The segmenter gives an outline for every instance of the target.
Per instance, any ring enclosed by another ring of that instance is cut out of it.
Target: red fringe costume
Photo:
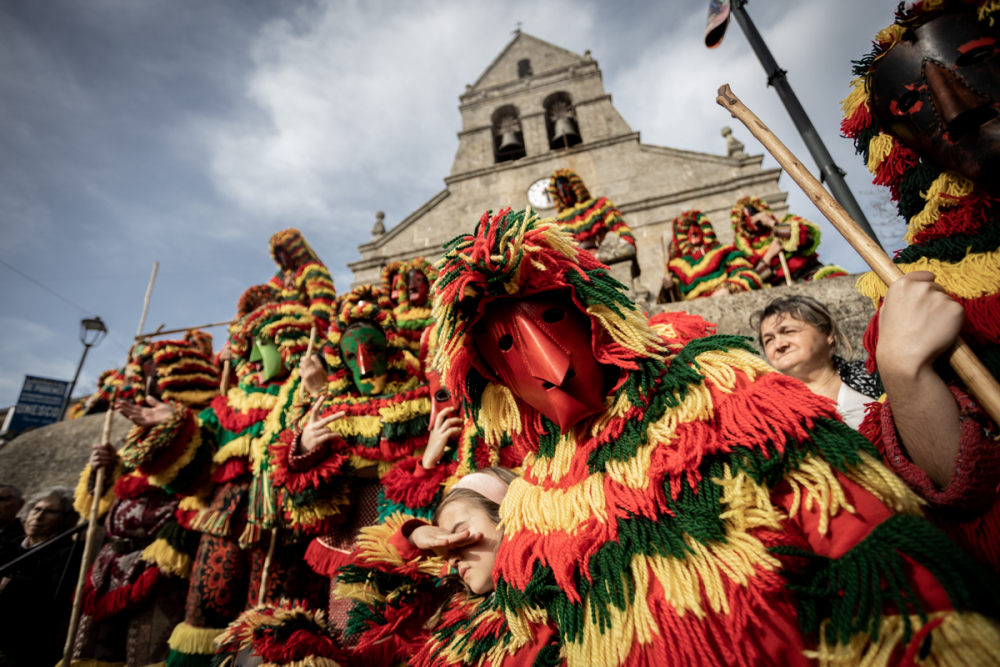
[[[799,216],[788,213],[777,223],[790,227],[791,237],[781,241],[793,282],[802,282],[848,275],[847,271],[836,265],[822,265],[819,261],[817,252],[822,234],[818,225]],[[743,218],[743,208],[748,205],[773,216],[769,205],[758,197],[744,197],[736,201],[731,211],[731,220],[736,248],[743,253],[754,268],[761,261],[775,237],[772,230],[760,224],[755,233],[747,228]],[[773,276],[767,281],[773,286],[781,286],[785,284],[784,271],[776,255],[769,263]]]
[[[411,353],[419,356],[422,333],[434,322],[431,313],[432,302],[431,298],[422,306],[417,306],[410,303],[408,284],[410,271],[419,271],[426,277],[429,285],[433,285],[437,277],[437,271],[432,264],[421,256],[408,261],[391,262],[383,269],[381,281],[381,306],[392,310],[398,334],[407,341]]]
[[[680,292],[683,301],[709,296],[720,290],[730,293],[763,289],[763,283],[751,264],[733,244],[721,245],[707,216],[699,211],[691,210],[683,213],[673,220],[673,240],[668,269]]]
[[[549,194],[556,207],[557,219],[579,244],[592,239],[598,247],[608,232],[614,233],[631,245],[635,247],[635,240],[630,228],[624,220],[620,212],[607,197],[596,198],[591,195],[580,177],[575,171],[568,169],[558,169],[550,177]],[[556,179],[561,177],[567,179],[578,200],[572,207],[567,207],[560,199],[556,185]]]
[[[595,259],[576,248],[557,224],[506,210],[482,218],[474,233],[450,242],[435,289],[441,343],[436,360],[490,447],[507,446],[524,459],[524,476],[512,483],[500,510],[505,532],[494,569],[495,593],[487,597],[455,598],[410,665],[524,664],[526,651],[538,664],[599,665],[784,665],[831,661],[899,664],[909,650],[935,664],[944,655],[956,662],[1000,655],[1000,626],[975,611],[997,612],[995,582],[920,515],[918,498],[882,465],[868,442],[840,421],[832,403],[768,368],[738,336],[702,336],[708,325],[689,316],[662,315],[647,323]],[[566,433],[503,386],[476,372],[470,327],[494,299],[524,297],[552,290],[566,290],[592,323],[593,352],[600,363],[623,369],[620,384],[606,399],[606,412],[585,420]],[[372,543],[369,565],[380,572],[344,592],[367,604],[370,631],[395,622],[398,596],[431,587],[423,581],[440,573],[440,564],[427,559],[405,562],[397,546]]]
[[[281,300],[299,303],[307,308],[312,316],[320,322],[320,329],[325,330],[332,317],[337,295],[329,271],[297,229],[290,228],[274,234],[270,240],[270,252],[280,271],[270,281],[270,285],[281,292]]]
[[[325,602],[323,582],[303,563],[309,537],[326,532],[338,519],[340,508],[347,502],[340,474],[319,475],[316,470],[341,472],[345,459],[325,447],[300,456],[284,434],[297,428],[297,420],[308,408],[299,397],[298,363],[307,350],[310,330],[318,322],[301,304],[282,300],[275,288],[266,285],[249,288],[240,299],[238,317],[230,329],[230,340],[239,383],[225,396],[216,396],[200,415],[189,414],[181,425],[163,435],[169,439],[182,438],[185,430],[196,430],[205,442],[210,443],[215,487],[209,496],[185,499],[177,513],[186,526],[201,533],[183,620],[173,630],[167,664],[173,667],[210,666],[215,648],[213,641],[242,611],[256,607],[263,566],[273,529],[279,532],[264,598],[272,604],[286,598],[310,609]],[[289,375],[260,385],[257,365],[249,361],[255,337],[273,340]]]
[[[910,245],[897,253],[894,261],[904,273],[923,270],[935,273],[935,282],[966,309],[966,319],[961,334],[994,377],[1000,379],[1000,200],[955,172],[944,171],[923,160],[895,136],[882,131],[871,110],[866,79],[876,61],[904,36],[904,24],[931,11],[977,11],[981,21],[994,22],[999,5],[987,2],[958,2],[951,4],[919,3],[897,15],[895,23],[877,34],[872,53],[857,63],[852,93],[843,102],[842,134],[851,138],[874,176],[873,183],[887,187],[908,227],[905,237]],[[983,564],[1000,573],[1000,430],[966,392],[963,384],[952,375],[950,369],[938,364],[959,406],[962,431],[952,482],[942,490],[907,456],[894,425],[890,400],[874,403],[860,429],[884,455],[888,464],[929,504],[928,515]],[[874,274],[864,274],[858,281],[858,289],[880,307],[887,288]],[[869,325],[864,339],[869,373],[877,371],[875,352],[878,340],[878,314]]]
[[[173,442],[157,436],[179,425],[216,393],[220,375],[211,360],[211,337],[201,332],[192,332],[183,340],[166,340],[137,345],[133,370],[140,379],[142,363],[150,359],[155,364],[160,397],[174,406],[174,417],[160,428],[132,427],[119,454],[121,461],[101,500],[101,513],[106,515],[104,526],[109,542],[100,550],[86,577],[81,622],[73,653],[73,663],[145,665],[162,662],[168,656],[167,638],[181,617],[198,536],[180,526],[175,516],[181,498],[204,492],[208,482],[212,454],[195,429],[189,429]],[[76,492],[76,510],[82,515],[88,514],[93,501],[93,475],[89,465],[83,471]],[[141,402],[144,383],[136,382]],[[114,374],[124,382],[124,373]]]

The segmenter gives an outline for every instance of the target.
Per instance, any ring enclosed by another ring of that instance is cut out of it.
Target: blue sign
[[[19,432],[28,428],[45,426],[56,422],[60,419],[64,399],[70,383],[65,381],[29,376],[25,376],[24,384],[8,428],[12,431]]]

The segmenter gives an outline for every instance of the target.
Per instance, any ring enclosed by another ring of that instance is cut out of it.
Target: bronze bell
[[[516,131],[506,131],[501,134],[501,140],[497,151],[501,153],[518,150],[523,150],[523,143],[518,139]]]
[[[580,138],[573,121],[569,118],[564,117],[555,121],[553,139],[553,141],[564,139],[568,140]]]

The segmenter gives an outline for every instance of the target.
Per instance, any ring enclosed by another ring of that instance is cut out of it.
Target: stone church
[[[607,196],[621,211],[636,237],[641,286],[655,295],[664,274],[663,242],[669,243],[672,220],[684,210],[699,209],[710,217],[722,242],[732,240],[728,211],[739,196],[762,196],[779,215],[787,208],[779,183],[780,169],[761,169],[763,155],[745,155],[742,145],[725,129],[727,155],[716,155],[645,144],[613,106],[611,94],[605,91],[597,61],[587,51],[582,56],[519,31],[512,40],[459,99],[462,122],[457,152],[443,190],[386,232],[380,213],[370,241],[358,247],[363,259],[349,264],[354,274],[354,285],[379,282],[382,267],[391,261],[423,256],[433,260],[441,256],[441,244],[470,229],[485,210],[532,205],[542,216],[556,214],[546,191],[549,175],[559,167],[576,170],[593,196]]]

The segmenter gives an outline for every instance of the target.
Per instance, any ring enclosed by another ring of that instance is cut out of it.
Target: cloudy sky
[[[358,259],[357,246],[368,239],[376,210],[384,210],[390,228],[440,190],[453,160],[460,123],[457,98],[505,45],[519,20],[524,31],[578,53],[591,49],[618,110],[647,143],[721,154],[725,146],[718,130],[728,124],[754,154],[762,148],[713,101],[724,81],[811,167],[815,166],[737,26],[733,25],[722,46],[709,52],[702,43],[708,0],[607,3],[585,0],[378,2],[203,0],[10,0],[0,4],[0,260],[62,295],[63,301],[0,263],[0,406],[14,404],[25,374],[71,379],[82,348],[77,338],[80,317],[100,315],[111,334],[88,358],[77,394],[86,393],[104,368],[121,365],[136,329],[152,262],[161,262],[146,329],[185,326],[229,319],[242,290],[273,275],[266,239],[276,230],[298,226],[329,267],[339,288],[351,283],[346,263]],[[748,9],[871,218],[887,219],[882,231],[885,245],[898,248],[901,229],[876,208],[882,199],[849,142],[839,137],[840,104],[851,78],[849,61],[864,54],[877,30],[890,22],[896,0],[756,0]],[[864,264],[825,222],[821,258],[859,272]],[[781,178],[793,211],[819,221],[821,217],[786,175]]]

